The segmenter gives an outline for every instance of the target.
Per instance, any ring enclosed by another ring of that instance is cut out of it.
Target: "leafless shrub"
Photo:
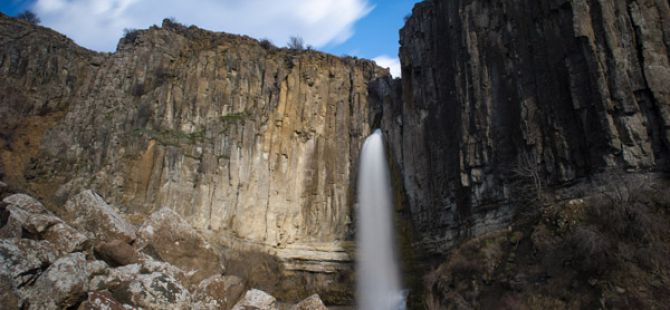
[[[131,94],[136,97],[140,97],[145,94],[145,87],[144,83],[140,82],[138,82],[133,86],[131,90]]]
[[[276,47],[269,39],[265,38],[260,41],[260,44],[263,49],[270,50],[276,48]]]
[[[130,28],[127,28],[123,30],[124,34],[122,40],[123,42],[128,43],[135,43],[135,42],[139,35],[139,30]]]
[[[301,51],[305,49],[305,43],[302,37],[298,36],[291,36],[287,45],[288,48],[294,50]]]
[[[529,189],[533,191],[538,201],[542,201],[544,186],[541,168],[538,162],[537,156],[533,153],[529,152],[522,152],[517,157],[516,163],[514,165],[511,170],[514,176],[523,180],[530,184],[530,188]]]
[[[23,20],[34,25],[37,25],[41,23],[41,20],[31,11],[27,10],[16,16],[17,19],[22,20]]]

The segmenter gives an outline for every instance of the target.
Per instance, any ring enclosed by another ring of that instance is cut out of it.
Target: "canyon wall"
[[[285,272],[310,277],[295,285],[319,292],[331,302],[350,302],[354,192],[359,150],[365,137],[370,133],[376,97],[368,96],[368,83],[389,74],[369,61],[331,56],[319,52],[282,49],[245,37],[205,31],[166,20],[161,27],[131,32],[121,40],[116,53],[97,53],[80,48],[68,39],[50,30],[0,15],[0,142],[0,175],[5,182],[27,189],[45,201],[58,202],[84,188],[93,188],[111,203],[122,206],[130,218],[140,218],[165,206],[176,211],[196,227],[227,248],[260,251],[276,256],[285,264]]]
[[[402,100],[389,96],[384,102],[383,127],[390,141],[392,154],[401,170],[414,224],[420,235],[420,244],[432,252],[442,253],[459,240],[508,225],[518,195],[518,182],[526,182],[519,168],[539,176],[545,188],[562,187],[608,170],[647,171],[666,169],[670,148],[670,7],[666,0],[634,0],[622,1],[566,0],[541,1],[529,0],[496,1],[471,0],[435,0],[418,3],[401,32]]]

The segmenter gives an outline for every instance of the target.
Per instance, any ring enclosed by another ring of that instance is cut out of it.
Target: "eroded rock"
[[[88,293],[88,298],[78,308],[78,310],[125,310],[124,305],[113,298],[112,294],[107,291],[94,291]]]
[[[243,298],[236,303],[232,310],[278,310],[278,305],[276,299],[272,296],[260,290],[252,289],[247,291]]]
[[[88,274],[86,268],[87,262],[84,254],[80,253],[74,253],[65,256],[57,260],[42,273],[33,284],[22,291],[27,304],[31,307],[46,309],[63,309],[74,305],[81,300],[88,288]]]
[[[95,247],[95,253],[107,262],[113,265],[118,266],[140,263],[141,259],[140,255],[135,248],[124,241],[119,239],[106,242],[100,242]]]
[[[149,274],[140,274],[134,280],[124,283],[113,292],[113,296],[118,300],[122,302],[150,309],[190,309],[191,297],[189,291],[185,288],[174,278],[162,273],[156,272]]]
[[[157,255],[159,259],[174,265],[187,272],[194,271],[192,282],[197,283],[210,276],[222,273],[223,269],[220,258],[209,243],[189,224],[177,213],[168,208],[164,208],[151,215],[138,231],[138,246],[147,252]]]
[[[321,299],[318,294],[314,294],[297,304],[291,307],[290,310],[328,310]]]
[[[216,275],[202,281],[198,286],[193,296],[194,304],[194,309],[230,309],[239,299],[245,291],[245,286],[244,282],[241,278],[234,276],[226,276]]]
[[[105,241],[122,240],[129,243],[136,239],[136,228],[130,224],[109,205],[97,194],[90,190],[86,190],[70,198],[67,202],[64,207],[67,212],[71,224],[76,227],[91,234],[93,239],[100,241]]]

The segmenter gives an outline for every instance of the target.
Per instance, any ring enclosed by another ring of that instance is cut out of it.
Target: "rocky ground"
[[[260,290],[249,288],[245,280],[229,273],[221,256],[207,240],[178,214],[167,208],[160,209],[149,217],[138,227],[128,222],[118,210],[93,191],[88,190],[69,198],[59,210],[49,210],[32,196],[19,193],[0,182],[0,305],[6,309],[279,309],[280,305],[274,297]],[[326,309],[317,294],[296,305],[280,307],[291,309]]]
[[[531,203],[517,216],[515,222],[506,229],[470,240],[454,248],[445,261],[426,278],[425,306],[429,309],[663,309],[670,303],[670,264],[667,258],[670,253],[670,195],[667,181],[649,182],[647,177],[625,177],[613,176],[604,187],[589,185],[590,193],[579,199],[548,203]]]

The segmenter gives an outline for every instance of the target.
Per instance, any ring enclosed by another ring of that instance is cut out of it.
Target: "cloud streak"
[[[247,35],[258,38],[267,38],[282,46],[290,36],[298,35],[303,37],[308,44],[318,47],[344,42],[353,35],[355,22],[364,17],[373,9],[367,0],[200,0],[196,1],[168,0],[37,0],[32,8],[40,18],[43,24],[67,35],[81,45],[90,49],[101,51],[113,51],[125,28],[146,28],[154,24],[160,24],[163,18],[174,17],[180,22],[188,25],[193,24],[206,29]]]

